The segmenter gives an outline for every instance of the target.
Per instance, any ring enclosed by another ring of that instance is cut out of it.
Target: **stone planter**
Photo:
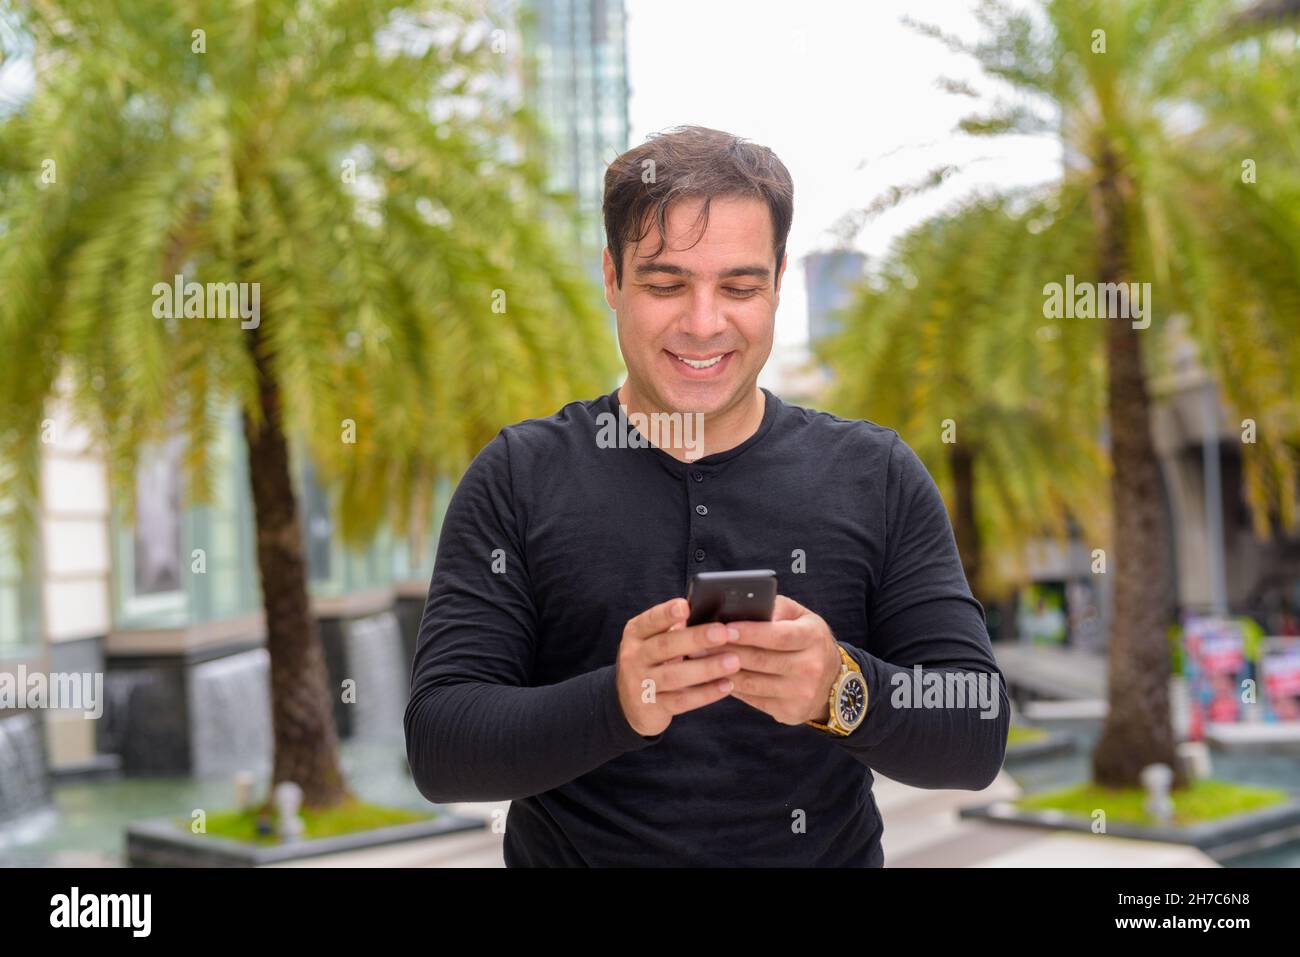
[[[1222,860],[1276,845],[1300,837],[1300,800],[1293,799],[1282,804],[1197,825],[1167,827],[1108,821],[1106,832],[1097,837],[1115,837],[1193,846],[1218,860]],[[1003,801],[960,809],[961,818],[979,819],[997,823],[1092,834],[1092,820],[1068,815],[1059,811],[1017,808],[1012,802]]]
[[[170,817],[150,819],[129,826],[126,833],[126,856],[129,867],[255,867],[320,856],[367,849],[402,842],[483,829],[487,826],[485,820],[443,811],[433,819],[325,838],[309,839],[270,845],[261,845],[232,839],[193,833]]]
[[[1007,747],[1004,759],[1004,765],[1010,765],[1022,761],[1033,760],[1056,756],[1074,751],[1077,745],[1075,736],[1062,732],[1047,732],[1046,737],[1038,740]]]

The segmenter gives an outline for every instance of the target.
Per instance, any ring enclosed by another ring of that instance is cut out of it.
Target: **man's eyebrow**
[[[724,271],[720,274],[720,278],[728,278],[749,276],[766,279],[772,275],[772,269],[764,265],[747,265],[732,268]]]
[[[634,272],[638,277],[654,273],[664,273],[689,278],[693,276],[692,271],[676,264],[653,262],[643,263],[635,265]],[[771,269],[763,265],[744,265],[730,268],[721,272],[718,278],[731,278],[747,276],[766,279],[771,276]]]

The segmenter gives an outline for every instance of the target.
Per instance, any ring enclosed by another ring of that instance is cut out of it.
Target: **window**
[[[214,438],[211,454],[216,466],[213,500],[207,505],[192,507],[187,515],[188,547],[182,554],[192,557],[194,549],[203,549],[206,565],[204,575],[191,575],[189,591],[192,602],[191,615],[195,621],[236,617],[254,612],[258,604],[256,551],[246,447],[238,408],[232,403],[222,418],[223,425]]]
[[[157,627],[183,623],[187,614],[187,598],[184,587],[188,577],[187,567],[182,564],[183,524],[180,459],[184,438],[177,436],[141,450],[136,470],[135,487],[120,493],[131,496],[136,510],[134,525],[126,525],[120,509],[115,513],[114,522],[117,616],[119,625]]]
[[[310,583],[328,582],[333,575],[331,546],[333,526],[328,495],[318,480],[316,469],[308,454],[304,456],[302,491],[299,503],[305,532],[305,540]]]
[[[6,536],[0,534],[0,658],[27,654],[39,644],[39,586],[32,569],[37,563],[34,557],[27,568],[19,564],[16,554]]]
[[[174,593],[181,590],[180,438],[176,437],[167,441],[161,449],[144,457],[137,467],[135,497],[136,519],[133,535],[134,574],[133,581],[133,595],[140,596]]]

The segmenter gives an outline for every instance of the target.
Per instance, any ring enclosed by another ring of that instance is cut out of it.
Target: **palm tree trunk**
[[[263,418],[262,428],[255,428],[245,413],[244,422],[257,533],[257,552],[271,665],[271,691],[274,744],[273,786],[291,780],[303,789],[303,805],[318,808],[339,804],[349,797],[339,763],[337,733],[332,715],[323,650],[308,600],[306,567],[296,499],[292,484],[287,444],[283,429],[280,392],[270,369],[266,343],[258,327],[248,332],[257,373],[259,402]]]
[[[980,576],[983,562],[982,547],[977,526],[974,499],[974,454],[967,444],[956,442],[948,446],[948,456],[954,487],[954,507],[953,524],[956,543],[966,577],[973,594],[982,602]]]
[[[1108,413],[1111,441],[1114,530],[1110,572],[1113,576],[1112,622],[1108,653],[1109,711],[1091,761],[1094,782],[1116,788],[1139,787],[1142,768],[1155,763],[1167,764],[1175,772],[1174,787],[1186,784],[1176,754],[1169,699],[1170,657],[1167,635],[1174,593],[1169,557],[1172,552],[1164,491],[1150,428],[1150,401],[1145,380],[1140,333],[1127,318],[1105,318],[1108,371]],[[1102,146],[1091,204],[1098,229],[1098,281],[1127,282],[1130,278],[1125,188],[1115,152],[1108,144]]]

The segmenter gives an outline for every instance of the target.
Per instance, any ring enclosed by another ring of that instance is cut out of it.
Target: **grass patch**
[[[1283,803],[1290,799],[1287,791],[1223,781],[1201,780],[1188,789],[1170,792],[1174,804],[1173,825],[1188,826],[1217,820]],[[1028,810],[1054,810],[1089,821],[1094,810],[1103,809],[1109,821],[1149,825],[1157,824],[1142,808],[1147,796],[1143,789],[1110,789],[1088,783],[1022,798],[1014,803],[1017,807]]]
[[[335,807],[323,810],[305,809],[301,813],[305,827],[303,839],[318,839],[433,819],[438,814],[372,804],[358,800],[352,800]],[[208,835],[264,845],[276,845],[281,843],[278,833],[264,836],[257,833],[257,810],[215,811],[207,815],[206,831]],[[178,818],[176,823],[188,829],[190,825],[188,820]],[[275,826],[275,817],[271,815],[272,825]]]
[[[1019,725],[1012,725],[1009,729],[1007,744],[1008,749],[1016,746],[1036,743],[1048,739],[1048,732],[1043,729]]]

